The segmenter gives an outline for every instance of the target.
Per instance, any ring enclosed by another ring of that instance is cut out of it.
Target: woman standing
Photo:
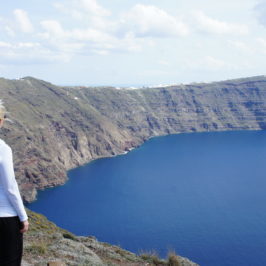
[[[13,164],[12,151],[10,147],[0,138],[0,266],[20,266],[21,264],[23,248],[23,233],[27,231],[29,226],[28,219],[15,177]],[[1,99],[0,102],[0,127],[2,127],[5,119],[6,119],[6,110]]]

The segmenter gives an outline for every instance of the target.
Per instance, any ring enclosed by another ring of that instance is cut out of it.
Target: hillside
[[[266,129],[266,76],[210,83],[202,83],[155,88],[132,89],[107,87],[68,87],[56,86],[50,83],[30,77],[17,80],[0,79],[0,96],[4,101],[9,113],[9,117],[13,120],[13,124],[6,123],[5,128],[1,130],[1,137],[13,148],[16,175],[24,200],[29,202],[36,199],[37,190],[61,184],[67,181],[67,170],[101,157],[112,156],[123,153],[128,150],[140,145],[146,140],[154,136],[185,132]]]
[[[66,230],[59,228],[53,223],[47,220],[43,215],[27,210],[29,217],[30,225],[30,229],[24,236],[24,249],[22,266],[48,266],[46,265],[61,266],[65,265],[72,266],[113,266],[117,265],[130,266],[150,266],[154,265],[161,266],[196,266],[198,265],[188,260],[173,253],[169,253],[168,258],[164,260],[159,258],[156,254],[150,251],[137,255],[128,251],[124,250],[120,247],[97,241],[96,237],[90,236],[76,236]]]

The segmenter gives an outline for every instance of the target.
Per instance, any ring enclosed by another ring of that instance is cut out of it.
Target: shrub
[[[74,235],[69,232],[65,232],[64,234],[63,232],[63,237],[67,239],[75,240],[76,238]]]
[[[182,266],[182,264],[179,256],[176,255],[175,252],[172,251],[168,253],[168,257],[167,264],[169,266]]]
[[[156,251],[151,251],[147,252],[141,252],[140,256],[141,258],[149,263],[150,263],[154,265],[166,265],[166,262],[165,261],[160,259]]]

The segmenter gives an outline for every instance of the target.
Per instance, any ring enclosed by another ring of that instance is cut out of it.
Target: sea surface
[[[198,133],[179,134],[153,138],[142,145],[126,154],[110,158],[102,158],[68,172],[69,180],[65,185],[39,192],[37,201],[27,206],[32,210],[42,213],[58,225],[78,235],[92,235],[101,241],[112,243],[134,252],[155,251],[162,257],[166,257],[168,252],[174,250],[180,255],[206,266],[261,266],[266,266],[266,131],[236,131],[232,132]]]

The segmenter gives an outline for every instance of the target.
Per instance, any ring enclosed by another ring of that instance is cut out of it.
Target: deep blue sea
[[[180,255],[206,266],[261,266],[266,266],[266,131],[236,131],[234,132],[195,133],[172,135],[154,138],[126,154],[110,158],[99,159],[68,172],[69,180],[65,185],[39,192],[38,200],[27,206],[32,210],[42,213],[58,225],[78,235],[92,235],[101,241],[112,243],[134,252],[154,250],[164,258],[169,250],[174,250]]]

